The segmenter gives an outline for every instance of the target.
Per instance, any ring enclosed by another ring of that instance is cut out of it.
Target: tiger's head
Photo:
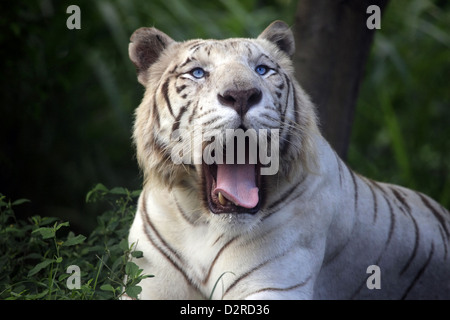
[[[315,163],[316,151],[312,136],[318,132],[314,107],[294,78],[291,56],[294,52],[294,37],[288,26],[283,21],[274,21],[255,39],[234,38],[222,40],[209,40],[197,39],[178,43],[164,33],[154,28],[140,28],[133,33],[129,46],[129,55],[137,70],[138,80],[145,88],[145,96],[136,111],[134,135],[138,161],[143,171],[146,183],[161,184],[170,188],[176,187],[192,189],[205,209],[215,214],[255,213],[262,209],[277,183],[311,167]],[[237,135],[229,132],[244,134],[243,149],[239,144]],[[270,158],[271,162],[261,160],[263,155]]]

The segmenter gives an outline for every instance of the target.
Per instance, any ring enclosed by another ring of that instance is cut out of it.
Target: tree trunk
[[[369,29],[366,23],[371,14],[365,13],[369,5],[377,5],[382,12],[387,4],[388,0],[299,0],[293,29],[296,40],[296,52],[294,57],[297,80],[311,97],[318,110],[322,133],[342,158],[346,159],[356,101],[364,68],[370,49],[375,29]]]

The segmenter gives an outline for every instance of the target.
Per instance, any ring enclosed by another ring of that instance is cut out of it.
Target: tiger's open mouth
[[[252,164],[248,162],[248,155],[244,164],[239,164],[235,161],[231,164],[224,163],[222,164],[214,164],[208,165],[204,163],[202,165],[203,174],[205,178],[204,190],[209,208],[214,214],[227,213],[242,213],[253,214],[259,211],[262,203],[261,176],[260,171],[261,163]]]

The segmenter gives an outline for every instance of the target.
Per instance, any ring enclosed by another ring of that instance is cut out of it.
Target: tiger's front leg
[[[161,238],[158,238],[158,234],[150,231],[152,227],[145,218],[145,206],[141,206],[136,215],[131,228],[128,242],[134,245],[136,250],[142,251],[144,254],[143,258],[132,259],[146,275],[153,275],[153,277],[142,280],[138,285],[143,287],[138,299],[149,300],[165,300],[188,299],[203,299],[202,295],[194,288],[186,277],[185,273],[180,272],[176,267],[177,265],[170,253],[160,245]]]
[[[295,285],[285,288],[266,288],[258,292],[251,294],[244,299],[247,300],[312,300],[313,298],[314,281],[308,281],[303,283]]]

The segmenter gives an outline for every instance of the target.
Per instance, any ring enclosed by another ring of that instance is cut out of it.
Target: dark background
[[[131,137],[134,110],[139,104],[144,91],[136,79],[135,69],[128,57],[128,41],[133,31],[142,26],[156,26],[177,40],[199,38],[256,37],[272,20],[281,19],[291,25],[295,24],[296,0],[196,1],[159,0],[71,1],[33,0],[29,1],[3,1],[0,5],[1,86],[0,109],[0,192],[11,199],[26,198],[32,201],[18,208],[19,215],[59,216],[81,231],[87,231],[93,228],[99,207],[85,202],[86,193],[98,182],[110,188],[118,186],[133,190],[141,188],[141,177],[134,155]],[[348,164],[357,171],[374,179],[401,184],[428,194],[448,208],[450,204],[450,85],[450,5],[449,1],[413,0],[391,0],[383,14],[381,29],[376,32],[360,88],[347,156]],[[81,30],[70,30],[66,28],[67,6],[77,4],[81,10]],[[297,40],[297,47],[303,44]]]

